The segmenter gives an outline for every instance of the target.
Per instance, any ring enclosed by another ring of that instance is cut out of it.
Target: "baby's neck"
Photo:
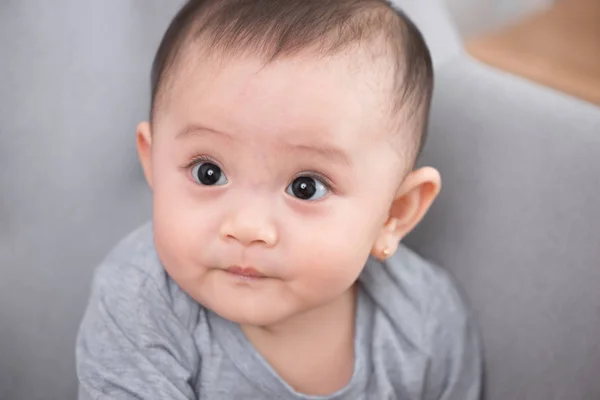
[[[242,326],[243,332],[258,352],[268,361],[271,366],[290,386],[305,394],[324,395],[330,394],[344,387],[351,379],[354,367],[354,349],[356,290],[354,286],[341,296],[328,304],[295,316],[276,326],[262,327]]]

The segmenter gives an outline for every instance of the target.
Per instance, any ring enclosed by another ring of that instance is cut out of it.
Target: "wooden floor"
[[[551,8],[505,29],[468,41],[467,48],[470,54],[484,62],[513,73],[517,74],[596,104],[600,105],[600,0],[559,0]]]

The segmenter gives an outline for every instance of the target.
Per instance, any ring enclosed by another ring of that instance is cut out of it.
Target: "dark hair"
[[[384,0],[189,0],[173,19],[162,40],[154,60],[151,77],[151,120],[167,82],[173,78],[170,73],[181,57],[181,51],[200,39],[205,49],[218,51],[222,54],[236,54],[245,52],[263,57],[267,63],[278,58],[295,55],[303,51],[311,50],[320,55],[334,54],[354,45],[361,45],[382,37],[391,57],[394,69],[395,110],[410,105],[410,112],[404,114],[415,121],[414,157],[420,153],[425,137],[433,87],[433,71],[430,53],[420,32],[404,13]]]

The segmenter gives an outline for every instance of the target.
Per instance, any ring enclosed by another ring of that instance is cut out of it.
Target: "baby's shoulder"
[[[150,286],[164,286],[168,279],[154,249],[152,224],[148,223],[141,226],[130,233],[114,246],[96,269],[94,275],[94,286],[103,288],[110,287],[129,288],[126,292],[144,290]]]
[[[405,246],[400,246],[395,254],[385,262],[370,259],[360,278],[361,285],[373,300],[377,308],[382,311],[391,324],[402,330],[417,341],[426,340],[433,331],[451,329],[455,325],[464,325],[469,318],[469,313],[464,296],[450,273],[446,270],[426,260]]]
[[[80,392],[87,398],[106,398],[115,398],[127,388],[129,393],[136,393],[141,398],[156,398],[157,393],[163,393],[162,398],[179,398],[186,393],[190,399],[193,391],[189,383],[195,383],[200,363],[200,357],[196,345],[196,332],[203,333],[207,331],[204,324],[200,323],[199,306],[189,298],[177,287],[164,270],[154,249],[152,225],[148,224],[137,229],[116,245],[95,271],[90,298],[78,332],[76,346],[77,372],[80,384]]]
[[[130,233],[115,246],[95,270],[92,286],[92,298],[101,298],[107,305],[112,304],[120,309],[124,307],[130,307],[132,312],[139,311],[143,309],[168,310],[176,313],[180,320],[184,321],[193,326],[200,306],[184,292],[169,276],[165,270],[155,250],[152,223],[146,223]]]
[[[385,297],[390,301],[397,300],[408,301],[424,311],[434,303],[439,302],[456,301],[460,299],[456,283],[448,271],[423,258],[407,247],[401,245],[393,256],[384,262],[380,262],[370,258],[360,279],[363,286],[377,297]]]

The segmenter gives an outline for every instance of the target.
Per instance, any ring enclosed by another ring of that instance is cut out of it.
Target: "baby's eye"
[[[287,188],[285,192],[301,200],[310,200],[312,201],[321,199],[329,193],[328,186],[316,178],[308,176],[303,176],[296,178]]]
[[[191,172],[194,180],[198,183],[202,185],[210,186],[217,185],[224,185],[228,183],[227,179],[221,168],[214,164],[209,162],[200,162],[193,167]]]

